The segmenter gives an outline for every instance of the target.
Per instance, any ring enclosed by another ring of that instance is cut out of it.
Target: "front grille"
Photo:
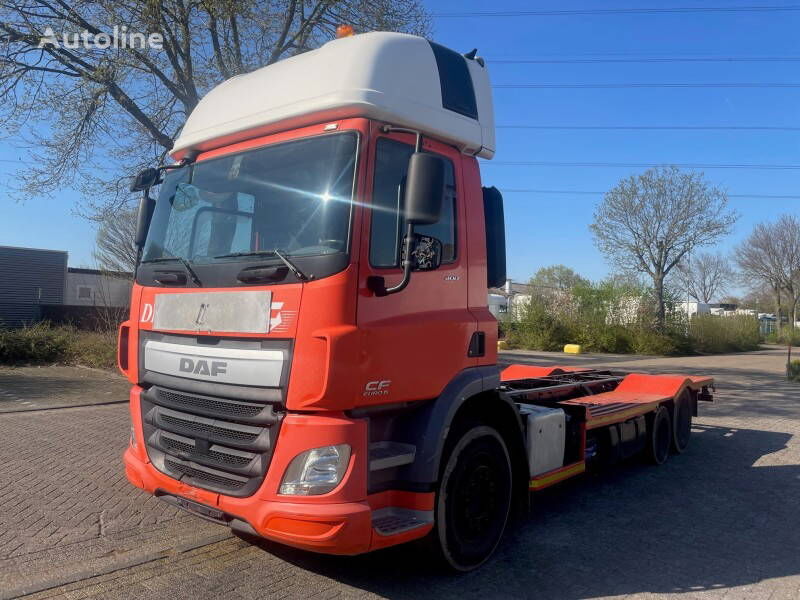
[[[250,431],[241,431],[234,429],[230,429],[188,419],[183,419],[170,414],[160,413],[160,420],[168,425],[184,430],[188,429],[199,434],[210,434],[214,436],[228,439],[233,441],[248,442],[252,442],[258,437],[259,433]]]
[[[215,486],[224,487],[230,489],[238,489],[247,484],[247,478],[239,478],[235,479],[231,476],[220,472],[215,472],[208,469],[200,469],[174,460],[166,457],[165,464],[169,470],[176,472],[181,473],[194,479],[209,483]]]
[[[249,464],[253,458],[251,457],[243,456],[226,453],[213,450],[209,450],[208,455],[220,462],[236,466],[243,466]]]
[[[233,496],[248,496],[256,491],[265,477],[281,416],[272,404],[228,399],[179,391],[153,386],[142,394],[141,400],[147,451],[154,466],[166,474],[190,485]]]
[[[179,409],[190,410],[198,410],[208,414],[212,414],[231,418],[244,417],[250,419],[256,417],[266,411],[271,413],[270,407],[263,404],[215,398],[174,392],[158,387],[156,394],[161,404]]]
[[[161,441],[166,450],[172,450],[177,453],[185,453],[189,454],[193,452],[195,448],[194,442],[188,443],[172,437],[162,436]]]

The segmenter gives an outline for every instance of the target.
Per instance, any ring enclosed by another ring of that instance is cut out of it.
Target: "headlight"
[[[347,443],[333,446],[326,446],[305,451],[295,457],[289,465],[284,475],[279,491],[280,495],[315,495],[324,494],[332,490],[340,483],[349,463],[351,448]]]

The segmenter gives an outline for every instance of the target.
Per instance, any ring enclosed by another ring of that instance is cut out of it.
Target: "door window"
[[[403,211],[403,190],[409,159],[414,151],[413,146],[387,138],[380,138],[377,143],[372,202],[370,246],[370,264],[375,267],[388,268],[399,266],[401,244],[406,227]],[[453,163],[445,158],[446,169],[445,176],[445,195],[443,199],[441,219],[432,225],[420,225],[415,227],[415,233],[435,237],[442,242],[442,264],[455,262],[457,249],[455,211],[456,192]]]

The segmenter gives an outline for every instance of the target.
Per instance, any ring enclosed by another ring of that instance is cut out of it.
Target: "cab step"
[[[372,512],[372,526],[378,534],[386,536],[398,534],[431,524],[433,521],[433,511],[422,511],[396,507],[387,507]]]
[[[400,466],[412,463],[414,461],[416,448],[414,445],[388,441],[377,442],[371,443],[369,447],[370,471],[376,471]]]

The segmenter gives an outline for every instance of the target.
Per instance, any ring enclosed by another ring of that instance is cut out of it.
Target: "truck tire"
[[[657,465],[663,464],[669,456],[672,442],[673,440],[671,418],[668,409],[662,405],[648,418],[648,443],[647,448],[649,461]]]
[[[509,515],[512,497],[512,466],[506,445],[500,434],[492,427],[477,425],[463,431],[450,452],[440,480],[435,509],[435,526],[430,535],[430,540],[437,562],[451,570],[466,572],[478,567],[488,559],[496,548],[503,534]]]
[[[691,437],[692,415],[692,409],[689,391],[684,391],[675,402],[672,421],[673,427],[673,432],[672,449],[674,453],[679,454],[685,451],[688,446]]]

